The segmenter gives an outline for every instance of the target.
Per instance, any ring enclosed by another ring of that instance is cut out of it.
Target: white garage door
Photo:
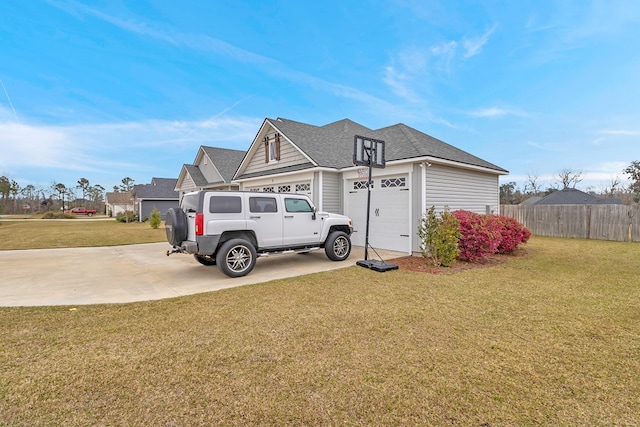
[[[311,185],[310,181],[301,181],[303,182],[288,183],[276,184],[272,184],[261,186],[246,187],[246,190],[250,191],[263,192],[269,192],[290,193],[303,194],[311,197]]]
[[[396,175],[387,177],[374,178],[371,196],[369,243],[373,248],[406,252],[410,251],[410,189],[407,175]],[[353,220],[354,233],[352,237],[352,244],[364,247],[366,231],[367,197],[366,179],[356,179],[348,181],[347,196],[347,215]]]

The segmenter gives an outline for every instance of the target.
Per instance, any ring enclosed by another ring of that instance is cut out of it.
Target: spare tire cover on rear
[[[166,215],[165,226],[167,241],[174,246],[180,246],[182,242],[186,239],[187,233],[187,219],[183,209],[179,208],[170,208]]]

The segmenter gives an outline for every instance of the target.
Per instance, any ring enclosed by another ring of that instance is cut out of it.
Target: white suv
[[[324,248],[328,258],[335,261],[345,260],[350,255],[352,224],[347,216],[317,211],[311,200],[305,195],[261,192],[236,192],[203,190],[184,194],[179,208],[170,208],[166,216],[166,236],[173,249],[166,254],[183,253],[193,254],[197,261],[205,265],[217,265],[229,277],[241,277],[251,272],[259,255],[288,252],[306,253],[313,249]]]

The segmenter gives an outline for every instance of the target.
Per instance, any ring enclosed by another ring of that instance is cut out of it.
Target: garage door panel
[[[408,251],[410,243],[409,232],[409,225],[410,215],[409,208],[410,192],[406,185],[406,176],[397,177],[385,178],[385,177],[374,179],[371,197],[369,242],[372,247],[381,249],[403,251]],[[352,220],[355,233],[351,238],[354,245],[364,246],[366,233],[367,197],[366,185],[362,190],[361,180],[353,180],[348,183],[349,192],[347,194],[347,213]],[[391,181],[392,186],[388,187]]]

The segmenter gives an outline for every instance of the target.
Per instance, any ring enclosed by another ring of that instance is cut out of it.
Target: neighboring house
[[[167,212],[170,208],[179,206],[179,194],[175,189],[178,179],[164,178],[157,178],[153,177],[150,184],[142,184],[134,185],[135,210],[138,214],[139,222],[149,218],[154,207],[160,211],[161,219],[164,220]]]
[[[574,188],[566,188],[561,190],[555,191],[544,197],[532,204],[537,206],[540,205],[568,205],[601,204],[623,204],[620,198],[607,198],[609,199],[602,198],[586,193]]]
[[[353,165],[354,136],[359,135],[385,141],[386,168],[373,170],[371,194],[370,245],[375,248],[411,253],[420,249],[417,233],[419,221],[429,207],[434,206],[439,212],[448,207],[452,210],[464,209],[480,213],[499,212],[499,176],[508,174],[506,170],[403,124],[372,130],[347,119],[322,126],[316,126],[285,119],[265,119],[231,180],[224,182],[229,186],[236,184],[240,190],[301,193],[309,195],[320,210],[346,214],[353,220],[354,233],[352,237],[353,244],[364,246],[365,240],[368,169]],[[218,166],[219,160],[209,147],[201,147],[195,162],[201,161],[208,152],[210,162]],[[192,172],[185,166],[181,175],[186,183],[186,176]],[[182,192],[180,178],[176,188]]]
[[[183,165],[174,189],[179,192],[179,198],[187,192],[206,189],[223,190],[238,190],[238,184],[231,182],[236,171],[246,153],[245,151],[236,150],[205,146],[201,146],[192,165]]]
[[[105,214],[109,216],[115,217],[120,214],[126,211],[134,211],[135,204],[132,192],[107,192],[106,195],[105,210]]]
[[[543,198],[540,196],[532,196],[521,202],[519,205],[534,205]]]

